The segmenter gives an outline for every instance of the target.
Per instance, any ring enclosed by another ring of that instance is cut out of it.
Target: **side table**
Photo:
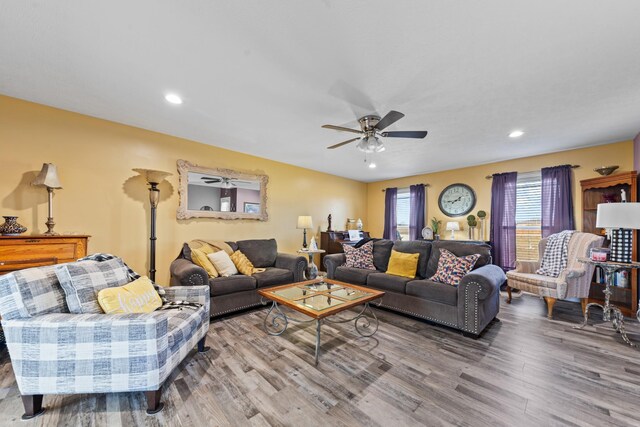
[[[320,249],[313,250],[307,249],[301,249],[296,252],[299,253],[308,255],[309,260],[309,264],[306,273],[306,280],[312,280],[317,278],[318,274],[318,268],[314,262],[314,254],[321,254],[327,251]]]
[[[633,347],[636,347],[629,339],[624,328],[624,316],[618,307],[610,303],[610,297],[612,293],[611,289],[614,285],[614,275],[618,270],[627,269],[640,269],[640,263],[636,262],[627,263],[623,263],[607,261],[594,261],[588,258],[580,258],[578,261],[582,263],[590,264],[601,267],[605,273],[605,287],[604,291],[605,296],[604,305],[596,303],[591,303],[587,304],[584,314],[584,320],[582,324],[573,328],[580,329],[587,325],[588,319],[588,314],[590,307],[595,306],[600,307],[603,311],[603,321],[608,322],[610,321],[616,330],[627,344]]]

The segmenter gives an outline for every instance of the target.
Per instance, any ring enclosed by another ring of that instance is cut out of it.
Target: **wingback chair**
[[[547,304],[548,312],[548,318],[552,318],[553,306],[558,299],[579,298],[584,312],[589,294],[590,286],[594,270],[594,266],[590,264],[584,264],[577,260],[582,257],[588,257],[591,249],[602,245],[605,238],[590,233],[574,232],[568,243],[568,259],[566,269],[560,272],[559,277],[552,277],[536,274],[547,244],[547,238],[542,239],[539,244],[540,259],[536,261],[517,261],[515,270],[507,272],[507,288],[508,296],[507,303],[511,303],[511,289],[517,289],[538,295],[544,298]]]

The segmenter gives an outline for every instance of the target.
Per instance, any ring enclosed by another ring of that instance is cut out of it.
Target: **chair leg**
[[[43,395],[21,395],[25,412],[22,416],[22,420],[28,420],[36,417],[43,414],[45,412],[45,408],[42,407]]]
[[[147,409],[146,413],[149,415],[153,415],[159,413],[164,407],[164,403],[160,402],[161,396],[161,390],[160,388],[157,390],[149,391],[145,391],[146,398],[147,402]]]
[[[547,305],[548,311],[547,317],[550,319],[552,319],[553,308],[555,303],[556,303],[557,299],[552,297],[544,297],[545,300]]]
[[[511,287],[510,287],[507,282],[506,289],[508,296],[506,301],[509,305],[511,303],[512,299],[512,292]]]
[[[197,348],[198,346],[198,352],[201,353],[207,352],[210,348],[211,347],[205,346],[206,338],[206,334],[202,339],[198,341]]]
[[[582,314],[584,315],[586,311],[586,307],[588,303],[588,298],[581,298],[581,300]]]

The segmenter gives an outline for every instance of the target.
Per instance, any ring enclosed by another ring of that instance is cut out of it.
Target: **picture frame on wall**
[[[255,214],[260,212],[260,203],[256,203],[246,202],[244,204],[244,213],[248,213]]]

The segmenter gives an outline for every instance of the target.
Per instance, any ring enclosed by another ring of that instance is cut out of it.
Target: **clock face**
[[[452,184],[445,188],[440,194],[438,203],[441,211],[446,215],[450,217],[462,216],[467,214],[474,208],[476,201],[475,193],[472,188],[465,184]]]

